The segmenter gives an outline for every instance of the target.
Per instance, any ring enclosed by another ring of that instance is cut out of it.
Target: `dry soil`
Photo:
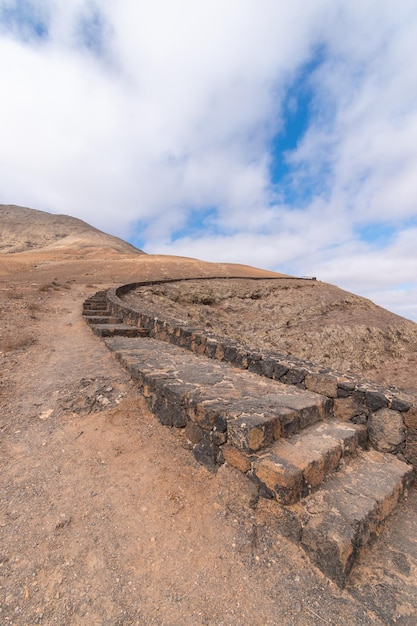
[[[134,306],[153,311],[163,319],[167,317],[190,325],[196,328],[242,342],[254,349],[290,355],[347,373],[352,373],[387,386],[396,386],[404,390],[417,391],[417,324],[391,313],[368,300],[317,280],[282,278],[256,279],[252,278],[182,281],[138,288],[124,296],[125,300]]]
[[[268,275],[248,267],[208,264],[186,259],[127,254],[101,249],[79,251],[68,249],[0,255],[0,492],[0,623],[5,625],[116,626],[145,625],[178,626],[290,626],[417,624],[417,535],[414,523],[417,507],[414,491],[387,525],[384,532],[355,568],[348,589],[341,591],[310,564],[302,551],[277,534],[267,500],[254,507],[252,485],[226,466],[213,476],[195,462],[180,431],[163,428],[145,406],[128,377],[85,324],[81,315],[83,300],[100,288],[147,279],[237,275],[245,277]]]

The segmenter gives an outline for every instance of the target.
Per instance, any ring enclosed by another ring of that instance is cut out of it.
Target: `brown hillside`
[[[356,356],[352,350],[362,332],[364,353],[386,359],[386,379],[408,381],[405,370],[415,366],[415,326],[360,298],[320,282],[304,281],[245,266],[209,263],[187,258],[140,254],[137,250],[74,219],[2,205],[0,223],[0,356],[0,624],[22,626],[33,624],[72,626],[296,626],[413,624],[417,621],[417,539],[416,535],[417,495],[412,489],[399,517],[387,521],[383,540],[378,539],[354,569],[347,589],[342,591],[312,566],[298,547],[276,533],[276,522],[262,498],[255,509],[253,487],[227,464],[212,475],[196,462],[181,431],[164,428],[150,413],[132,381],[82,319],[82,302],[101,288],[133,282],[171,278],[206,278],[202,283],[173,283],[169,289],[147,288],[142,305],[160,308],[164,315],[178,316],[260,346],[305,355],[304,345],[327,364],[344,349],[348,363]],[[335,342],[344,327],[346,344]],[[239,277],[243,280],[218,281],[220,277]]]
[[[81,251],[87,248],[106,248],[117,252],[142,254],[140,250],[118,238],[104,233],[81,220],[67,215],[58,215],[13,205],[0,205],[0,253],[12,253],[23,252],[45,248],[52,249],[76,248]]]
[[[409,390],[417,390],[417,324],[394,314],[365,299],[320,281],[299,279],[251,267],[233,264],[209,263],[187,258],[144,254],[139,250],[119,239],[101,232],[78,219],[7,205],[0,205],[0,269],[0,277],[25,277],[29,270],[37,280],[43,275],[59,274],[77,282],[90,276],[90,282],[111,285],[138,281],[171,278],[208,278],[207,282],[187,282],[141,289],[129,298],[140,297],[141,306],[152,306],[161,318],[167,315],[243,342],[256,349],[275,351],[311,361],[344,372],[356,373],[376,382]],[[212,277],[241,277],[240,281],[215,281]],[[277,280],[255,281],[241,279],[277,278]]]
[[[417,390],[417,324],[394,314],[365,299],[320,281],[288,278],[256,280],[238,279],[178,282],[139,288],[125,296],[125,300],[153,312],[162,319],[169,317],[189,324],[194,328],[209,331],[246,344],[255,350],[278,352],[306,360],[347,373],[354,373],[388,386],[394,385],[405,390]]]

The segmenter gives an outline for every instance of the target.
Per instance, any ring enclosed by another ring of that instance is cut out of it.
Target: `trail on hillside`
[[[253,485],[226,466],[213,476],[195,462],[181,431],[164,428],[147,409],[127,375],[111,357],[102,341],[93,335],[81,318],[82,301],[100,287],[147,278],[177,277],[237,272],[237,268],[204,264],[185,259],[112,257],[68,259],[17,255],[0,275],[0,622],[6,625],[49,624],[92,626],[195,626],[201,624],[213,626],[320,626],[324,623],[353,625],[382,625],[396,619],[401,624],[415,624],[417,553],[413,521],[417,512],[416,495],[411,493],[402,515],[387,522],[384,542],[378,540],[371,554],[366,554],[355,569],[348,591],[340,591],[309,563],[304,554],[276,532],[273,511],[264,499],[253,509]]]
[[[215,625],[320,624],[322,613],[335,623],[342,607],[350,607],[346,624],[380,624],[360,605],[332,585],[313,569],[293,545],[277,537],[259,512],[250,508],[254,488],[228,467],[213,476],[195,462],[180,431],[163,428],[147,410],[127,376],[111,358],[103,343],[93,336],[81,318],[81,300],[94,289],[62,288],[43,294],[26,284],[16,288],[3,319],[15,311],[15,322],[26,323],[24,331],[33,337],[33,344],[0,354],[3,371],[1,394],[1,533],[0,576],[1,620],[3,624],[122,625]],[[24,307],[34,301],[38,309]]]
[[[172,318],[204,332],[210,332],[245,344],[254,350],[286,354],[346,373],[356,374],[387,386],[394,385],[403,390],[417,391],[417,325],[377,306],[370,301],[320,281],[284,278],[254,279],[249,278],[188,281],[142,286],[123,296],[127,302],[163,319]]]

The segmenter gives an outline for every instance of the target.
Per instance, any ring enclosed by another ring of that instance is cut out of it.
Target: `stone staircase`
[[[145,329],[127,324],[113,317],[107,309],[106,292],[102,291],[85,301],[83,312],[93,331],[103,338],[108,348],[128,371],[146,400],[150,408],[163,424],[185,429],[195,458],[213,472],[224,461],[244,473],[258,485],[260,495],[276,500],[280,510],[278,530],[300,544],[317,566],[340,586],[344,585],[357,555],[373,536],[379,533],[385,519],[392,511],[412,480],[412,467],[389,454],[367,449],[367,426],[338,420],[333,417],[331,400],[326,396],[264,377],[252,372],[236,368],[225,362],[213,360],[178,346],[149,337]]]
[[[106,290],[98,292],[86,300],[83,305],[83,313],[85,321],[89,324],[94,333],[99,336],[104,337],[118,336],[133,337],[141,336],[145,333],[140,329],[124,323],[122,319],[112,316],[108,308],[106,300]]]

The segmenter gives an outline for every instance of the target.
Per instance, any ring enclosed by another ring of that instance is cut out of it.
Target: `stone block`
[[[242,369],[247,369],[248,365],[248,356],[247,351],[243,348],[239,346],[235,345],[226,345],[225,348],[224,360],[231,363],[236,366]]]
[[[301,427],[300,420],[300,415],[297,411],[283,408],[280,419],[281,431],[281,437],[287,437],[299,431]],[[275,438],[278,439],[278,437]]]
[[[216,360],[223,361],[224,359],[225,353],[225,349],[226,347],[222,342],[218,342],[216,348],[215,354],[214,356]]]
[[[152,410],[163,424],[179,428],[185,427],[187,419],[186,406],[185,408],[184,397],[188,389],[187,385],[170,380],[165,380],[162,378],[156,382],[156,390],[155,399],[152,403]]]
[[[178,341],[178,345],[182,347],[190,350],[191,348],[192,339],[193,331],[192,329],[184,328],[180,328],[180,333]]]
[[[331,398],[336,398],[338,393],[338,384],[336,376],[334,376],[327,374],[311,373],[306,375],[305,380],[305,384],[307,389],[314,392],[327,396]]]
[[[248,454],[228,444],[226,444],[221,447],[225,462],[229,465],[244,473],[248,472],[251,468],[251,456]]]
[[[387,408],[383,408],[370,414],[368,421],[368,427],[369,439],[372,445],[378,450],[385,452],[396,452],[405,439],[405,429],[401,413]]]
[[[251,353],[248,357],[248,367],[247,365],[248,370],[256,374],[261,375],[263,366],[262,359],[262,354]]]
[[[168,426],[173,426],[173,413],[172,408],[166,398],[163,398],[156,394],[151,396],[150,397],[150,405],[152,412],[156,415],[159,420],[161,424]]]
[[[388,398],[384,393],[376,391],[366,391],[365,394],[365,400],[367,405],[371,411],[375,411],[381,408],[384,408],[388,406]]]
[[[281,436],[287,437],[307,427],[324,418],[329,416],[328,408],[326,403],[318,404],[312,404],[308,406],[301,406],[297,407],[297,403],[293,402],[291,408],[287,407],[281,407],[274,410],[280,416],[281,430]]]
[[[154,326],[154,334],[161,340],[165,340],[167,335],[166,330],[166,322],[163,322],[165,321],[159,319],[155,319]]]
[[[220,411],[215,408],[211,407],[209,403],[205,402],[206,403],[190,403],[187,407],[187,414],[189,419],[198,425],[204,430],[211,431],[215,425],[219,428],[216,428],[221,431],[221,426],[222,420],[220,419]]]
[[[152,331],[152,330],[154,326],[154,319],[151,317],[146,315],[142,315],[141,318],[140,326],[143,328],[149,330],[147,331]]]
[[[302,385],[308,372],[306,369],[293,366],[292,365],[285,375],[281,377],[281,380],[287,384],[292,385]]]
[[[274,425],[278,418],[262,415],[250,414],[246,414],[233,419],[228,419],[228,442],[232,445],[242,450],[246,450],[254,452],[270,444],[274,438]]]
[[[196,444],[200,442],[204,435],[205,431],[199,426],[194,422],[188,419],[185,429],[187,437],[191,443]]]
[[[215,358],[215,356],[217,348],[217,341],[212,339],[207,339],[205,350],[204,354],[209,358]]]
[[[321,396],[319,402],[315,405],[310,406],[305,408],[301,410],[301,424],[302,428],[321,420],[326,419],[332,416],[333,404],[333,399],[328,398],[325,396]]]
[[[413,465],[415,471],[417,468],[417,430],[409,428],[406,431],[405,440],[405,444],[404,455],[406,459],[409,463]]]
[[[232,363],[236,361],[238,353],[238,349],[237,346],[232,344],[233,345],[226,345],[225,348],[224,353],[224,357],[225,361]]]
[[[391,399],[390,408],[403,412],[406,412],[413,407],[413,403],[415,403],[416,399],[409,396],[405,394],[398,394]],[[417,409],[417,407],[414,408]]]
[[[349,421],[356,417],[361,415],[366,416],[368,412],[366,405],[362,402],[358,401],[354,396],[349,396],[347,397],[339,397],[334,399],[334,404],[333,408],[334,416],[338,419],[345,421]]]
[[[332,579],[341,587],[345,586],[346,579],[352,567],[355,557],[354,545],[355,539],[355,530],[333,512],[317,515],[310,520],[303,529],[301,543],[310,558],[328,578]]]
[[[403,417],[405,425],[409,428],[417,430],[417,407],[415,406],[411,408],[407,411],[408,412],[403,413]]]
[[[193,448],[193,454],[196,459],[199,463],[203,465],[211,472],[215,473],[217,469],[218,465],[217,461],[218,461],[219,448],[212,442],[208,436],[205,436]]]
[[[192,335],[191,350],[195,353],[201,355],[205,354],[206,338],[202,335],[197,333],[193,333]]]
[[[296,501],[299,497],[302,491],[303,479],[301,470],[290,462],[283,459],[272,453],[269,453],[254,461],[253,466],[253,474],[275,497],[281,504],[290,504]]]
[[[332,448],[327,450],[325,454],[317,450],[311,450],[307,441],[307,446],[303,448],[296,445],[292,445],[288,442],[283,440],[278,447],[280,458],[291,463],[300,469],[302,476],[301,493],[293,493],[297,499],[302,495],[306,495],[310,492],[312,488],[317,488],[323,481],[327,472],[337,467],[341,456],[341,446],[334,442]]]
[[[339,377],[338,382],[338,392],[337,397],[341,398],[345,398],[351,396],[355,388],[355,383],[352,381],[348,379],[342,378]]]
[[[273,358],[269,357],[264,357],[262,361],[262,372],[261,370],[262,375],[268,378],[273,378],[275,366],[275,362]]]
[[[282,362],[276,362],[274,366],[273,375],[273,379],[278,380],[280,380],[288,371],[290,367],[290,364]]]

